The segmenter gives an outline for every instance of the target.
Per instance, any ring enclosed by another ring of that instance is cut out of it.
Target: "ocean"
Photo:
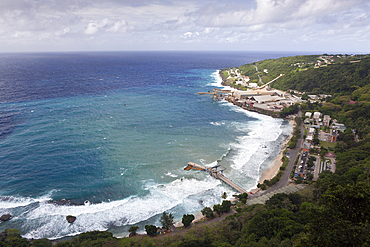
[[[130,225],[139,226],[139,232],[143,232],[146,224],[160,225],[159,218],[164,211],[173,213],[176,222],[180,222],[183,214],[198,214],[204,207],[222,203],[221,193],[226,192],[229,199],[238,192],[201,171],[183,170],[189,161],[209,166],[219,164],[227,168],[224,174],[246,190],[255,188],[261,173],[279,153],[281,145],[292,129],[288,121],[246,111],[225,101],[214,101],[210,96],[199,96],[197,92],[205,92],[217,87],[222,88],[218,70],[269,58],[276,58],[295,54],[284,53],[240,52],[78,52],[73,53],[28,53],[0,54],[0,215],[11,213],[12,217],[9,221],[0,222],[0,232],[9,228],[19,229],[23,237],[56,239],[94,230],[109,230],[119,237],[127,236]],[[66,215],[73,215],[78,218],[70,225],[66,220]]]

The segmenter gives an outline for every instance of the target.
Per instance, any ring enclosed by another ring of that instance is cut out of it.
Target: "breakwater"
[[[280,114],[279,113],[268,110],[253,106],[246,105],[241,102],[237,101],[231,97],[226,97],[225,100],[246,110],[255,112],[266,115],[276,118],[280,118]]]

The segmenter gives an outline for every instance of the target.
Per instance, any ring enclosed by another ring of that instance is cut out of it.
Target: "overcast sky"
[[[96,51],[119,50],[232,50],[255,51],[293,51],[355,53],[370,53],[370,0],[212,0],[44,0],[0,0],[0,52],[45,51]]]

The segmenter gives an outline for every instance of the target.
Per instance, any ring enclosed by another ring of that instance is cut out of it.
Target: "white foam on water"
[[[249,121],[248,123],[236,122],[231,123],[230,126],[238,131],[246,133],[238,137],[236,142],[231,145],[232,149],[238,153],[233,158],[232,168],[241,172],[246,175],[255,179],[258,179],[261,173],[261,166],[266,159],[270,156],[270,152],[274,151],[275,147],[274,142],[278,139],[282,132],[281,127],[283,120],[274,118],[245,110],[230,103],[226,102],[221,103],[230,106],[230,110],[235,111],[257,119],[254,121]]]
[[[94,204],[87,202],[83,205],[74,206],[66,205],[60,205],[44,202],[40,202],[38,206],[25,212],[20,215],[15,215],[14,219],[24,220],[22,231],[27,231],[22,237],[38,239],[42,238],[57,239],[66,236],[76,235],[82,232],[97,230],[103,231],[108,229],[113,226],[119,226],[135,224],[146,220],[165,211],[170,210],[179,205],[189,206],[190,201],[195,202],[188,197],[204,193],[209,190],[213,190],[221,184],[221,182],[210,177],[203,180],[182,178],[165,185],[148,181],[144,186],[148,188],[149,194],[143,197],[134,196],[121,200]],[[71,224],[66,221],[66,215],[72,215],[77,217],[76,221]]]
[[[0,202],[0,213],[6,209],[16,208],[19,207],[23,207],[34,203],[50,201],[51,199],[51,195],[58,190],[51,190],[49,193],[43,196],[37,198],[25,197],[4,196],[1,197]]]
[[[214,78],[214,82],[212,82],[206,85],[208,86],[221,87],[225,90],[237,91],[235,90],[238,90],[232,87],[228,86],[226,86],[222,85],[222,79],[219,73],[220,70],[215,71],[217,72],[212,73],[212,75],[210,75]]]
[[[172,177],[176,178],[174,177],[178,177],[178,175],[173,174],[169,171],[170,172],[165,173],[166,176]]]

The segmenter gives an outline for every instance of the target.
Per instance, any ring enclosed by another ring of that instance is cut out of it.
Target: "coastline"
[[[283,164],[282,159],[284,154],[283,153],[287,146],[290,140],[293,136],[293,132],[295,125],[295,121],[292,119],[290,119],[289,122],[292,127],[293,127],[291,132],[288,138],[286,138],[281,146],[279,153],[273,160],[271,163],[271,165],[264,169],[260,175],[258,182],[262,184],[264,180],[270,180],[274,178],[278,173],[280,169],[280,168]],[[222,70],[219,70],[218,73],[222,81],[220,86],[227,87],[225,81],[227,80],[222,73]],[[228,99],[229,102],[246,110],[250,110],[252,109],[247,109],[236,102],[229,100]],[[254,194],[260,191],[262,189],[256,188],[249,190],[249,194],[250,193]],[[265,114],[265,112],[257,111],[257,113],[270,116],[273,117],[277,117],[270,114]]]
[[[259,181],[259,183],[263,183],[264,180],[270,180],[277,175],[278,172],[283,163],[282,161],[283,155],[283,153],[286,148],[288,143],[292,137],[293,135],[293,129],[289,136],[283,143],[280,150],[279,154],[276,156],[272,162],[272,164],[264,170],[261,174]],[[290,124],[294,124],[291,122],[295,122],[292,120],[291,119]]]
[[[278,155],[272,160],[271,165],[264,169],[260,175],[258,182],[259,183],[263,183],[264,180],[270,180],[274,178],[278,173],[283,163],[282,159],[284,155],[284,152],[290,140],[293,136],[293,131],[295,126],[295,122],[293,119],[289,119],[289,124],[293,126],[292,130],[289,135],[284,141],[281,146]],[[195,212],[197,213],[194,213],[195,218],[194,221],[196,222],[200,221],[205,220],[205,216],[204,216],[199,212]],[[225,79],[221,71],[219,69],[218,74],[222,81],[220,86],[225,87],[229,87],[224,84]],[[259,188],[249,189],[248,193],[254,194],[259,192],[261,189]],[[233,104],[240,107],[245,110],[249,110],[237,104],[234,104],[237,102],[228,101]],[[180,227],[184,225],[180,222],[176,222],[176,227]],[[262,112],[257,112],[257,113],[270,116],[271,115],[265,114]],[[237,199],[233,198],[229,200],[232,201],[237,201],[235,200]]]
[[[278,173],[280,169],[280,168],[283,164],[282,159],[284,154],[283,153],[286,148],[288,143],[292,137],[293,135],[293,130],[295,125],[295,121],[291,119],[289,121],[293,128],[289,136],[284,141],[282,145],[278,155],[275,157],[271,163],[271,165],[264,169],[261,174],[259,178],[258,183],[263,183],[264,180],[270,180],[275,177]],[[193,222],[196,222],[206,220],[206,217],[201,214],[201,212],[197,212],[195,213],[194,214],[195,218]],[[255,188],[250,190],[249,189],[248,193],[256,194],[257,193],[262,189],[258,188]],[[175,227],[183,227],[183,224],[179,221],[180,222],[175,222]],[[237,199],[235,198],[231,198],[230,201],[237,201]]]

